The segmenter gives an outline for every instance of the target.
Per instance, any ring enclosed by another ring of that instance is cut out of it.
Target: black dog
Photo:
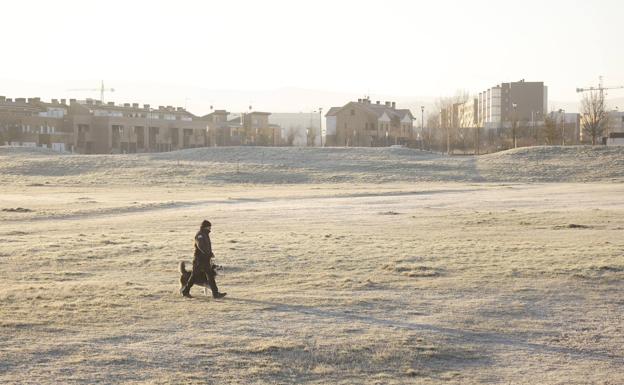
[[[187,271],[185,267],[185,262],[181,261],[179,264],[179,271],[181,275],[180,278],[180,288],[184,287],[192,275],[192,271]],[[206,275],[200,275],[198,281],[194,281],[194,285],[197,285],[203,287],[204,295],[208,296],[208,292],[209,286]],[[217,276],[217,270],[221,270],[221,266],[215,265],[211,265],[211,268],[215,276]]]

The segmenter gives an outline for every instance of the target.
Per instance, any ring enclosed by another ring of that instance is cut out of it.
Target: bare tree
[[[518,126],[517,109],[516,111],[517,104],[513,102],[512,128],[512,133],[511,137],[512,143],[513,148],[517,148],[517,130]]]
[[[453,103],[463,103],[467,102],[470,96],[470,92],[464,89],[458,89],[453,97],[452,96]]]
[[[427,115],[427,121],[426,126],[427,128],[424,133],[424,138],[427,150],[438,150],[438,137],[437,137],[440,132],[440,122],[438,114],[431,114],[431,113]]]
[[[480,129],[477,123],[474,128],[474,153],[475,155],[479,155],[480,151],[480,144],[481,140],[480,135]]]
[[[443,141],[446,147],[446,152],[449,154],[453,152],[453,144],[457,142],[460,136],[464,136],[463,127],[460,127],[460,120],[458,116],[458,105],[465,103],[469,98],[469,93],[465,90],[458,90],[453,97],[443,97],[438,99],[435,104],[440,128],[444,131],[444,137]]]
[[[317,135],[316,130],[314,127],[310,126],[310,127],[306,129],[307,133],[307,146],[315,146],[315,142],[316,138]]]
[[[259,131],[259,132],[256,137],[256,145],[263,146],[268,146],[272,145],[272,138],[264,131]]]
[[[289,146],[293,146],[296,135],[297,128],[296,127],[290,126],[287,131],[286,137],[287,145]]]
[[[557,121],[555,117],[551,114],[544,117],[544,137],[546,144],[551,145],[557,143],[559,136],[559,130],[557,127]]]
[[[581,122],[584,132],[591,137],[592,145],[596,145],[596,139],[602,135],[608,122],[608,114],[605,103],[604,94],[601,92],[593,91],[584,94],[581,104]]]

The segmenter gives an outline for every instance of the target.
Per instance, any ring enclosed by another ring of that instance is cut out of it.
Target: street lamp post
[[[150,134],[150,128],[151,124],[152,112],[155,110],[150,107],[149,107],[147,108],[146,109],[146,125],[145,129],[143,133],[143,148],[150,152],[153,152],[152,144],[150,140],[151,135]]]
[[[475,132],[475,140],[474,149],[475,155],[479,155],[480,147],[480,129],[478,124],[475,124],[475,128],[474,126]]]
[[[535,111],[531,110],[531,123],[532,133],[535,133],[535,127],[534,112]]]
[[[319,107],[319,127],[320,143],[320,147],[323,147],[323,143],[322,122],[322,107]]]
[[[516,132],[517,120],[517,104],[515,103],[512,104],[513,108],[513,122],[512,129],[513,143],[513,147],[516,148],[517,146]]]
[[[539,132],[537,128],[537,122],[540,111],[531,111],[532,131],[535,141],[535,145],[539,145]]]
[[[450,147],[450,128],[451,122],[448,116],[443,116],[443,109],[440,109],[440,112],[441,122],[443,122],[446,127],[446,153],[450,155],[451,152]]]
[[[423,148],[424,134],[424,106],[421,106],[421,141],[420,145],[422,151]]]
[[[146,120],[145,122],[146,126],[144,130],[143,137],[143,146],[144,150],[150,151],[149,131],[150,121],[151,115],[150,108],[146,108],[147,111],[145,116]]]
[[[536,111],[532,116],[533,122],[533,133],[535,138],[536,144],[537,145],[539,145],[539,129],[538,127],[539,117],[541,113],[540,111]]]
[[[310,118],[309,125],[309,130],[310,136],[314,131],[313,122],[314,116],[313,114],[317,112],[315,110],[311,110],[309,118]],[[315,145],[315,141],[314,140],[310,140],[310,138],[308,138],[308,142],[311,142],[312,147],[313,146]],[[310,145],[309,143],[308,145]]]
[[[561,132],[562,146],[565,146],[565,110],[563,109],[559,109],[559,113],[560,113],[562,118],[561,119],[562,125]]]

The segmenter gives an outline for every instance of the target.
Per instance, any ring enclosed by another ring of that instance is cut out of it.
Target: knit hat
[[[200,228],[211,227],[211,222],[207,220],[203,220],[201,224]]]

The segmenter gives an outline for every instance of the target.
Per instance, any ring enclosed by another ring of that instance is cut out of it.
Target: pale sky
[[[273,101],[257,100],[263,92],[288,87],[359,96],[366,94],[415,99],[452,95],[459,88],[474,93],[504,81],[543,81],[549,86],[549,100],[579,100],[574,88],[598,84],[598,76],[603,75],[607,85],[624,85],[623,1],[483,1],[379,1],[275,1],[183,1],[79,1],[58,0],[54,1],[9,1],[2,4],[0,18],[3,34],[0,50],[0,95],[11,97],[99,97],[97,93],[67,93],[68,88],[98,87],[100,79],[118,90],[111,98],[118,102],[131,101],[184,105],[206,112],[208,103],[233,110],[242,110],[248,103],[265,103],[264,109],[283,110]],[[285,106],[315,107],[324,101],[307,101],[298,105],[291,100]],[[614,97],[624,96],[623,91],[610,93]]]

